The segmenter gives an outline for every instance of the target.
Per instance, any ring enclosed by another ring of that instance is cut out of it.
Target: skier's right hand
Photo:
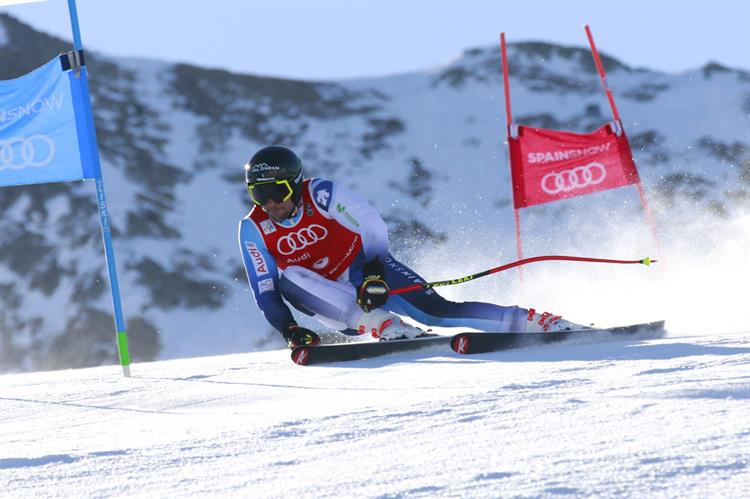
[[[388,299],[389,295],[389,288],[384,279],[385,271],[384,266],[378,257],[376,257],[365,263],[363,271],[363,281],[357,288],[357,303],[364,312],[369,312],[384,305]]]
[[[308,329],[301,327],[293,323],[288,325],[283,337],[287,340],[289,348],[293,348],[299,346],[305,346],[316,345],[320,343],[320,337],[314,332]]]
[[[378,277],[370,276],[358,287],[357,294],[357,303],[364,312],[369,312],[384,305],[389,297],[389,288],[387,284],[382,278]]]

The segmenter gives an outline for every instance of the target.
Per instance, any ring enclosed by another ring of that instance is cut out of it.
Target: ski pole
[[[506,270],[531,263],[542,261],[558,260],[600,263],[619,264],[642,264],[648,266],[652,263],[658,262],[648,257],[640,260],[620,260],[573,256],[551,255],[541,256],[526,258],[487,270],[467,276],[448,280],[425,283],[419,283],[391,290],[388,295],[393,295],[400,294],[420,289],[427,289],[435,287],[453,285],[463,283]]]

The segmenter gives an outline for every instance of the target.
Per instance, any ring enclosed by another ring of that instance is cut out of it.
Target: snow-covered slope
[[[498,47],[470,49],[444,68],[374,79],[328,82],[284,80],[155,61],[116,59],[93,52],[87,56],[125,314],[134,359],[145,360],[247,351],[281,346],[280,336],[269,329],[252,302],[236,244],[236,225],[250,207],[242,181],[242,165],[259,146],[281,142],[299,151],[309,175],[331,177],[355,190],[379,208],[389,224],[395,253],[431,281],[465,275],[515,259],[514,238]],[[529,269],[526,290],[519,290],[514,272],[445,290],[453,299],[480,299],[550,310],[577,321],[603,324],[665,319],[671,324],[708,324],[720,331],[750,330],[750,316],[733,312],[745,306],[733,284],[750,278],[746,250],[750,243],[750,76],[745,72],[713,65],[679,75],[630,67],[605,55],[605,64],[663,240],[659,254],[642,217],[636,190],[625,188],[525,210],[522,216],[526,256],[559,253],[618,258],[658,257],[670,265],[636,271],[551,264]],[[0,197],[0,371],[59,368],[112,363],[116,360],[110,301],[91,181],[70,184],[4,188]],[[523,42],[509,47],[513,108],[518,123],[588,132],[611,118],[587,49]],[[0,53],[0,79],[14,77],[40,65],[71,44],[34,31],[6,14],[0,17],[7,44]]]
[[[288,350],[135,364],[133,378],[122,378],[117,366],[0,376],[0,497],[559,497],[747,497],[750,482],[750,338],[746,333],[592,345],[562,345],[467,357],[437,350],[323,367],[300,367],[290,363]]]

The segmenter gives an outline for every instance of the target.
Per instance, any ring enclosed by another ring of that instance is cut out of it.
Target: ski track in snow
[[[459,356],[439,348],[335,365],[300,367],[290,362],[288,350],[134,364],[132,378],[122,378],[116,366],[63,371],[0,376],[0,497],[9,497],[417,497],[553,497],[564,496],[685,497],[747,497],[750,490],[750,333],[714,336],[684,337],[590,345],[557,345],[473,356]]]

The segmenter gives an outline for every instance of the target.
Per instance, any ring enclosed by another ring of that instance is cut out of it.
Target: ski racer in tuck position
[[[425,325],[443,327],[458,326],[498,332],[553,331],[580,328],[574,324],[548,313],[538,314],[532,309],[477,302],[454,302],[445,299],[433,289],[422,289],[389,297],[389,289],[425,282],[421,277],[390,254],[387,227],[377,210],[360,197],[329,180],[318,178],[304,179],[301,160],[292,150],[281,146],[268,146],[258,151],[245,166],[247,190],[254,204],[253,210],[240,221],[239,242],[249,282],[257,304],[269,323],[282,334],[290,347],[319,344],[321,340],[316,333],[298,325],[284,300],[299,311],[344,334],[367,334],[382,340],[415,338],[424,332],[403,320],[401,316],[407,316]]]

